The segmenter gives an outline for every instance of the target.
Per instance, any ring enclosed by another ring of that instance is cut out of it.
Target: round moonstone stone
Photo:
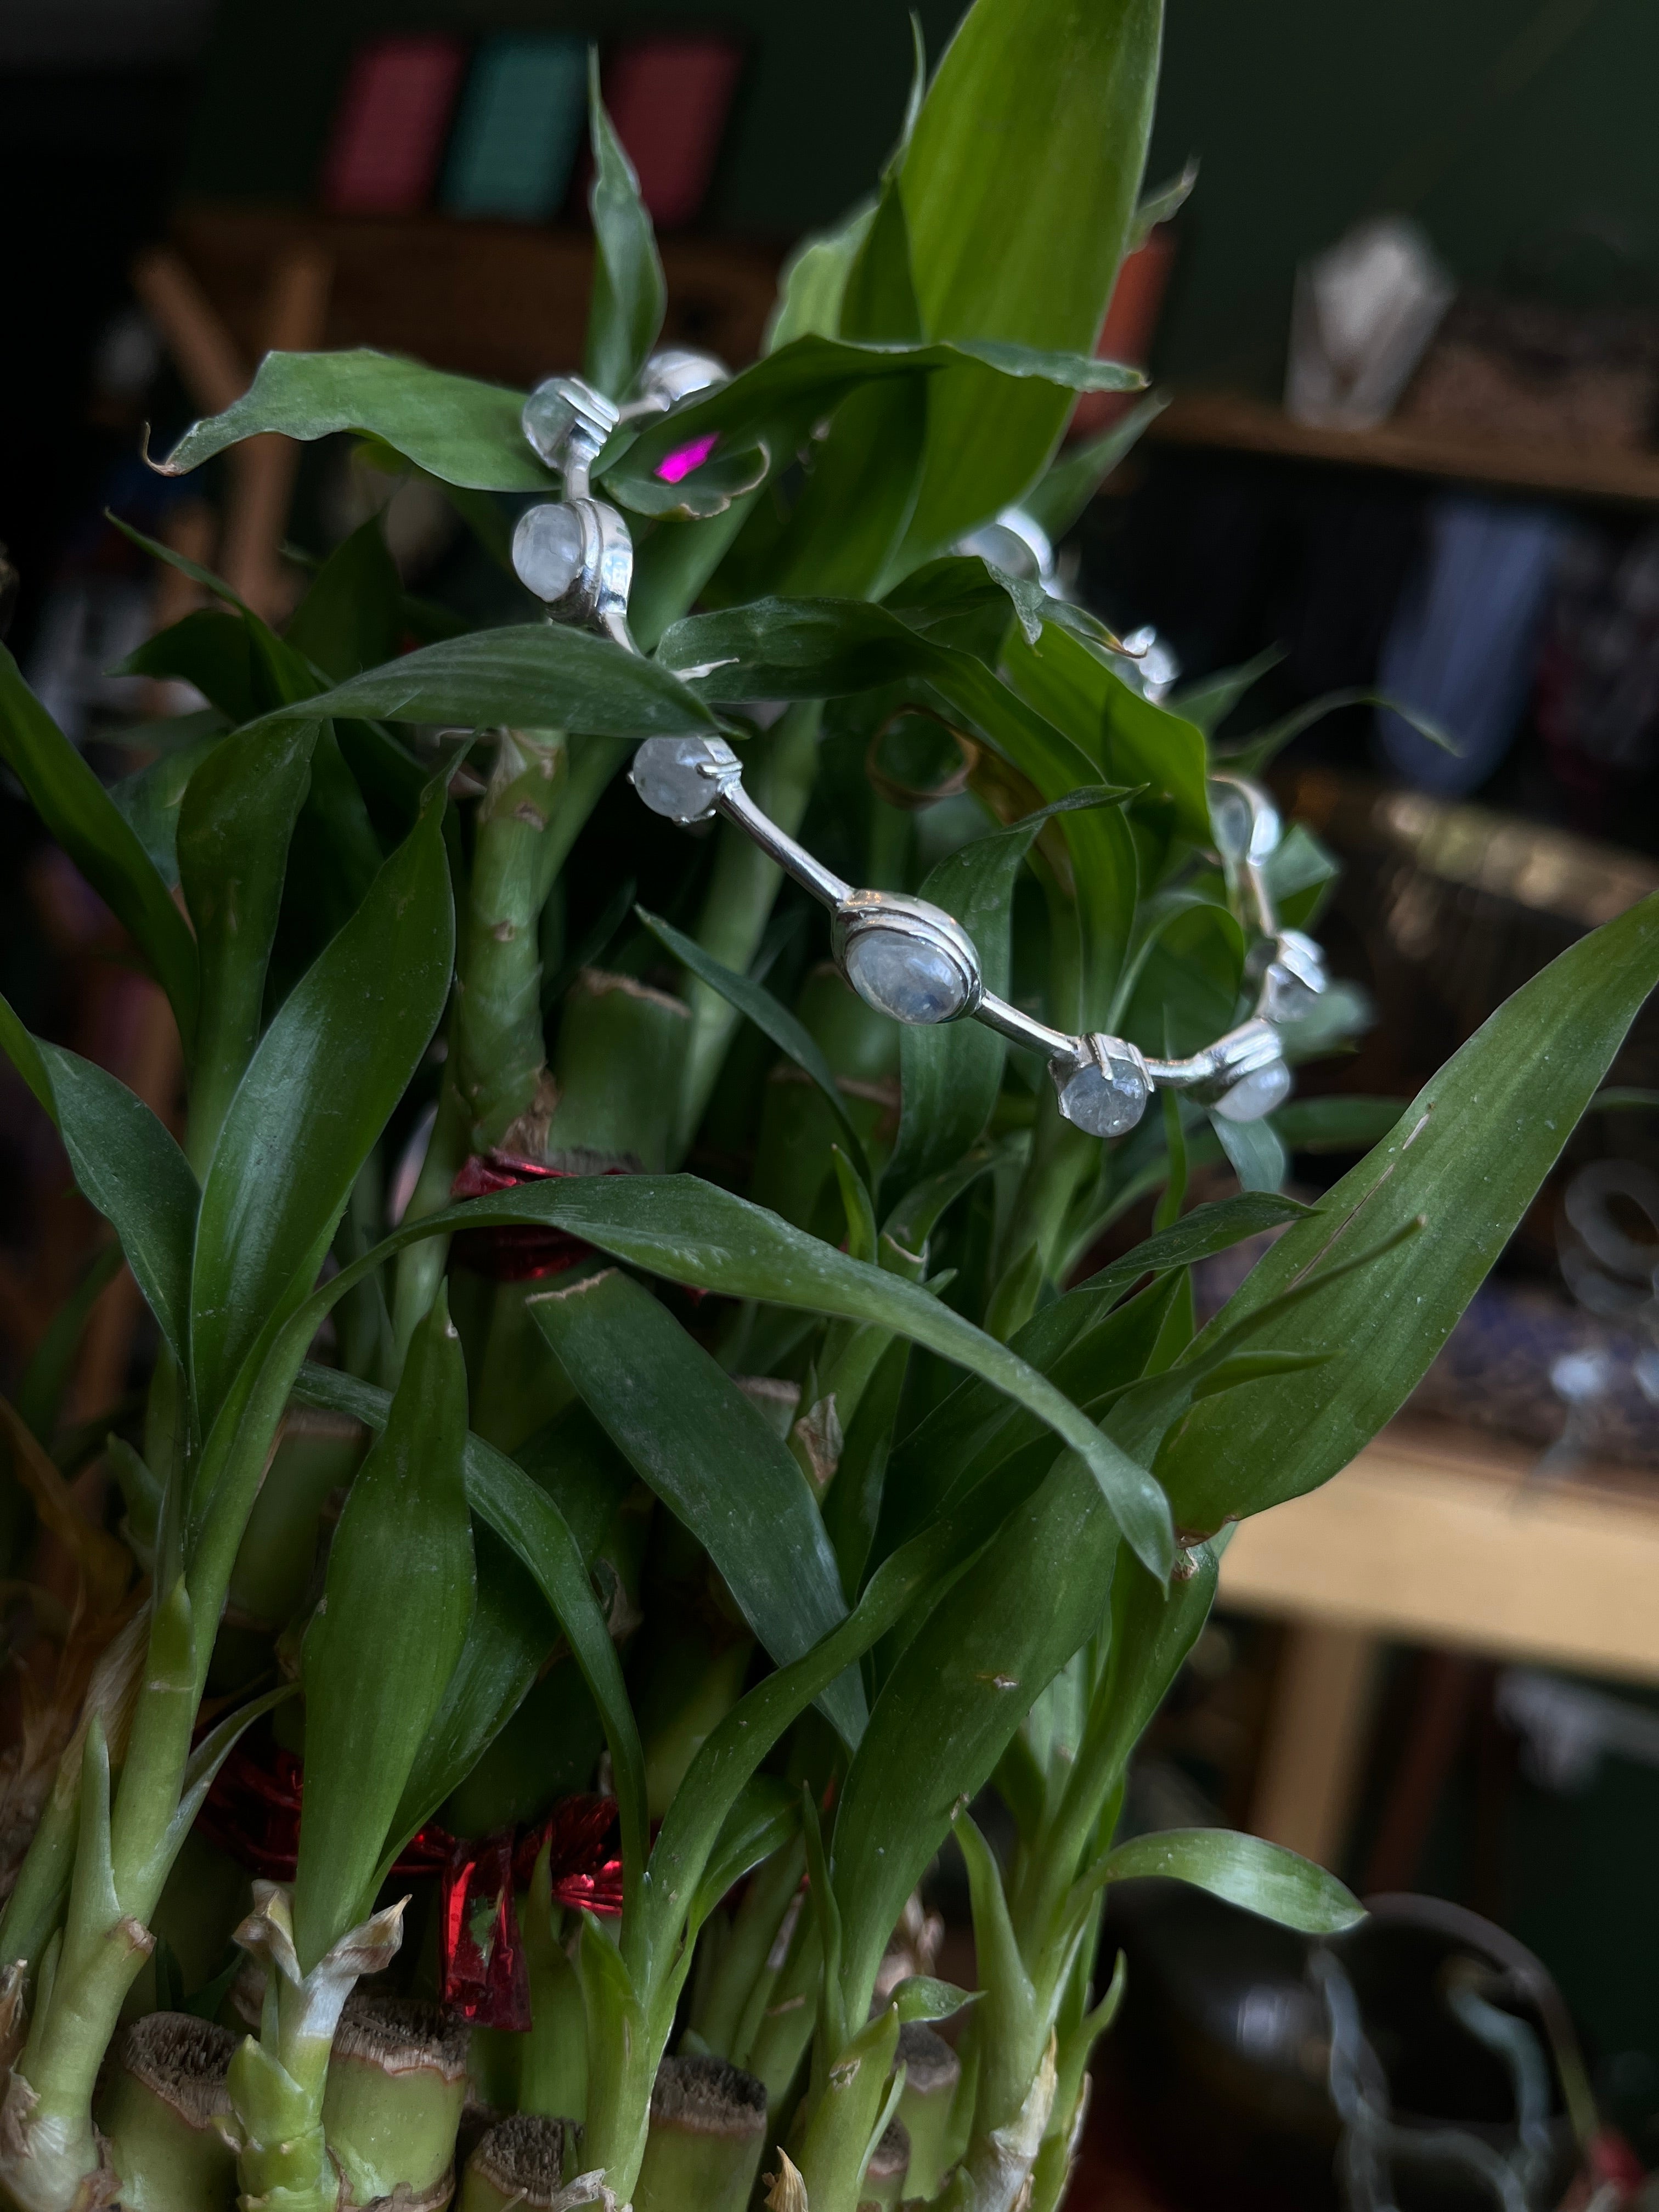
[[[1103,1138],[1116,1136],[1136,1126],[1144,1114],[1150,1095],[1150,1084],[1142,1066],[1127,1055],[1106,1048],[1103,1065],[1091,1058],[1083,1060],[1061,1081],[1058,1094],[1060,1108],[1064,1117],[1088,1133]]]
[[[526,511],[514,530],[512,550],[514,571],[528,589],[550,605],[565,598],[583,573],[583,533],[581,519],[575,508],[565,503],[545,503]]]
[[[846,945],[845,963],[848,980],[866,1003],[907,1024],[936,1024],[959,1015],[968,1002],[969,986],[958,961],[945,949],[898,930],[871,927],[856,931]]]
[[[1246,1122],[1259,1119],[1284,1102],[1293,1086],[1291,1069],[1281,1060],[1271,1060],[1243,1077],[1213,1103],[1213,1113],[1232,1122]]]
[[[576,419],[576,410],[559,390],[556,380],[550,380],[534,389],[525,402],[521,413],[521,425],[526,437],[540,459],[552,467],[561,464],[566,439]]]
[[[718,786],[701,771],[704,763],[724,765],[731,755],[722,744],[718,754],[708,738],[690,735],[645,740],[636,750],[630,775],[636,793],[650,810],[682,823],[700,819],[713,812]]]

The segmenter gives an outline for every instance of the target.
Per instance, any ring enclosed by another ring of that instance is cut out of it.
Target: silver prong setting
[[[1139,1123],[1152,1095],[1153,1076],[1148,1062],[1133,1043],[1101,1031],[1073,1039],[1069,1051],[1049,1060],[1049,1072],[1062,1117],[1090,1135],[1105,1139],[1123,1135]]]
[[[741,771],[737,755],[723,738],[686,735],[647,739],[636,749],[629,778],[640,799],[651,811],[685,828],[708,819],[716,812],[722,793],[739,780]]]
[[[555,375],[538,383],[524,403],[520,420],[525,436],[541,460],[561,473],[567,501],[583,499],[590,495],[592,466],[621,417],[611,401],[580,377]]]

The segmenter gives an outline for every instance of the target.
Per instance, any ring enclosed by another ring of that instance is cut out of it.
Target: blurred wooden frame
[[[269,621],[287,613],[294,596],[281,559],[299,456],[294,441],[275,434],[244,441],[228,456],[229,489],[219,546],[219,571],[239,597]],[[131,272],[134,290],[155,325],[192,401],[205,415],[222,412],[246,392],[253,374],[233,337],[181,256],[165,246],[140,256]],[[268,350],[307,351],[319,346],[325,329],[332,266],[327,253],[303,239],[283,246],[272,263],[263,317],[264,345]]]

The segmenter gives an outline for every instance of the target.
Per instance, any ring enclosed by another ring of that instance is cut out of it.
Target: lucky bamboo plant
[[[0,1924],[6,2055],[0,2193],[25,2212],[132,2208],[629,2204],[653,2212],[935,2201],[958,2212],[1060,2203],[1116,1979],[1096,1978],[1103,1894],[1119,1879],[1170,1874],[1314,1931],[1358,1911],[1328,1874],[1254,1840],[1209,1830],[1115,1840],[1128,1759],[1205,1619],[1228,1524],[1331,1476],[1402,1402],[1522,1214],[1659,974],[1659,907],[1638,906],[1527,985],[1405,1110],[1286,1103],[1287,1068],[1352,1021],[1304,936],[1331,864],[1250,782],[1274,740],[1212,761],[1206,734],[1240,693],[1224,678],[1158,704],[1107,631],[1058,590],[1045,551],[1146,416],[1056,460],[1073,392],[1138,383],[1092,353],[1121,253],[1161,204],[1139,203],[1160,35],[1158,0],[975,0],[868,202],[788,264],[764,357],[742,371],[658,353],[663,279],[631,173],[593,96],[595,273],[584,374],[521,395],[368,353],[270,357],[229,412],[191,429],[164,466],[188,471],[244,436],[353,434],[381,467],[435,481],[521,592],[517,620],[472,630],[406,596],[373,521],[324,561],[281,635],[198,570],[211,599],[131,664],[195,684],[211,708],[151,736],[161,757],[112,794],[3,662],[0,747],[50,830],[116,914],[177,1018],[190,1086],[181,1141],[114,1078],[0,1016],[0,1033],[148,1299],[156,1348],[143,1424],[110,1437],[123,1533],[82,1528],[82,1596],[102,1643]],[[972,1891],[976,1989],[934,1978],[917,1886],[953,1835]],[[1266,1227],[1284,1232],[1221,1315],[1194,1329],[1191,1265]],[[1287,1146],[1362,1141],[1379,1144],[1314,1207],[1279,1195]],[[1105,1232],[1155,1197],[1151,1239],[1090,1272]],[[1186,1209],[1188,1171],[1230,1162],[1241,1194]],[[994,1850],[971,1809],[991,1790],[1014,1841]],[[40,1442],[14,1416],[14,1446],[53,1498]]]

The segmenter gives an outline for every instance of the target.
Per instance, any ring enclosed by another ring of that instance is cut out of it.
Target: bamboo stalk
[[[468,2158],[456,2212],[549,2212],[562,2193],[567,2132],[561,2120],[519,2113],[486,2132]]]
[[[125,2212],[226,2212],[235,2185],[235,2154],[225,2131],[231,2108],[227,2078],[237,2038],[216,2024],[184,2014],[155,2012],[123,2028],[114,2040],[95,2109],[99,2124],[106,2138]]]
[[[914,2021],[901,2027],[897,2057],[908,2070],[897,2114],[909,2135],[909,2160],[906,2191],[909,2197],[927,2200],[936,2197],[955,2156],[951,2125],[953,2108],[962,2076],[961,2062],[955,2051],[933,2027]]]
[[[341,2212],[391,2197],[409,2212],[440,2212],[453,2194],[454,2145],[467,2094],[470,2028],[465,2021],[428,2002],[359,1990],[349,2001],[334,2036],[323,2101],[325,2136],[342,2177]]]
[[[711,2057],[665,2057],[659,2063],[653,2091],[647,2143],[633,2196],[635,2212],[742,2212],[748,2201],[766,2137],[767,2097],[764,2084],[724,2060]]]

